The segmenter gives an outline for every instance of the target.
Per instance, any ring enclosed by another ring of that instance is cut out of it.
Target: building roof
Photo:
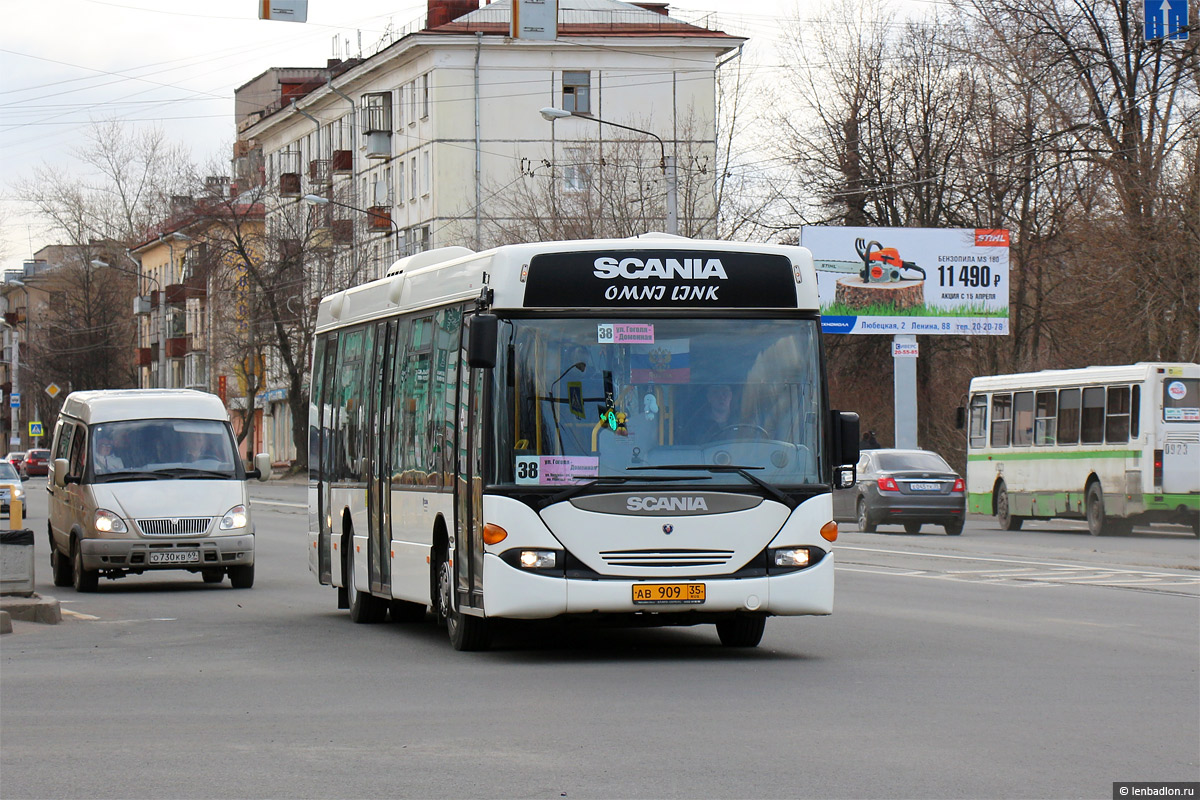
[[[558,18],[558,36],[679,36],[736,39],[741,38],[618,0],[560,0]],[[477,32],[507,35],[510,29],[512,13],[511,0],[497,0],[450,22],[422,33],[452,34],[473,33]]]

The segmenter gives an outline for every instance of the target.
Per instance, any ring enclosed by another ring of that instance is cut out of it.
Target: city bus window
[[[1012,445],[1017,446],[1029,446],[1033,441],[1033,392],[1015,392],[1013,403],[1013,422]]]
[[[1104,387],[1088,387],[1083,390],[1083,403],[1081,419],[1080,442],[1085,443],[1102,443],[1104,438],[1105,392]]]
[[[1058,429],[1058,444],[1075,444],[1079,442],[1081,390],[1077,389],[1063,389],[1059,394]]]
[[[991,447],[1009,447],[1010,439],[1012,402],[1011,395],[1007,394],[993,395],[992,408]]]
[[[986,447],[986,424],[987,396],[980,394],[971,397],[969,431],[969,445],[972,449]]]
[[[1130,391],[1128,386],[1112,386],[1107,389],[1107,411],[1105,427],[1105,441],[1111,443],[1123,443],[1129,440]]]
[[[1056,443],[1056,425],[1057,395],[1054,390],[1037,392],[1036,397],[1035,424],[1034,445],[1052,445]]]

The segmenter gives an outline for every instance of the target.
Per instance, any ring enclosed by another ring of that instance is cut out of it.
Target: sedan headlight
[[[14,486],[12,489],[12,497],[16,499],[21,499],[25,493],[22,487],[18,486]]]
[[[103,533],[127,533],[128,529],[122,518],[118,515],[105,509],[97,509],[94,516],[94,526],[97,531]]]
[[[243,505],[237,505],[226,512],[221,521],[219,526],[220,530],[229,530],[247,527],[249,515],[247,508]]]

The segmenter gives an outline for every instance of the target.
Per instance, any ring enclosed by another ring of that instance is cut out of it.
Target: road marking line
[[[1149,573],[1144,570],[1122,569],[1055,562],[1030,561],[982,557],[946,555],[916,551],[905,551],[876,548],[866,548],[840,545],[835,546],[835,550],[847,550],[863,552],[881,553],[893,555],[960,560],[988,563],[1023,564],[1037,566],[1053,567],[1080,570],[1104,570],[1114,572],[1137,574],[1153,574],[1174,578],[1181,577],[1174,573]]]
[[[69,609],[60,609],[61,615],[83,620],[99,620],[100,618],[95,616],[73,611]]]

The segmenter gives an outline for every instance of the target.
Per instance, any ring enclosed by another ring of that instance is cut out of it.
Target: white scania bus
[[[833,611],[832,482],[850,479],[857,454],[857,415],[828,409],[814,267],[808,250],[796,247],[694,240],[652,233],[633,239],[517,244],[483,252],[448,247],[403,259],[383,279],[329,296],[320,303],[314,353],[310,439],[310,568],[322,583],[338,587],[339,603],[358,622],[419,620],[430,607],[457,649],[485,649],[492,619],[592,619],[636,625],[715,624],[722,644],[755,647],[770,615],[825,615]]]
[[[1015,531],[1028,518],[1085,518],[1092,535],[1128,532],[1134,523],[1169,522],[1188,524],[1200,536],[1200,365],[1189,363],[1140,363],[1128,366],[1109,366],[974,378],[970,385],[967,476],[968,511],[996,515],[1002,528]]]

